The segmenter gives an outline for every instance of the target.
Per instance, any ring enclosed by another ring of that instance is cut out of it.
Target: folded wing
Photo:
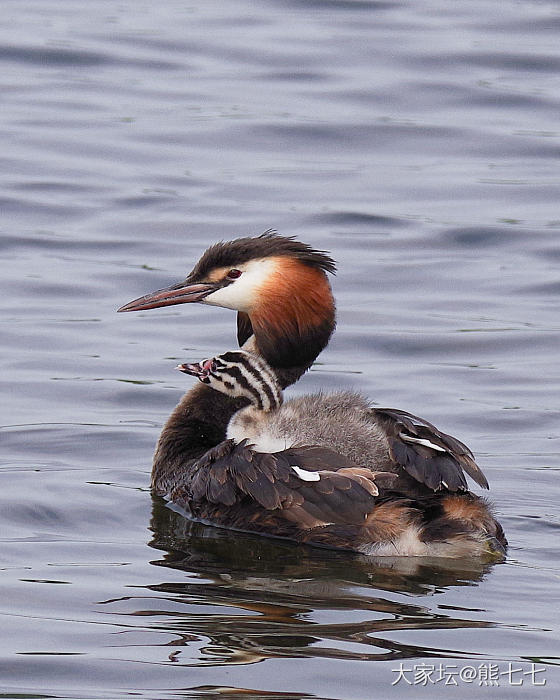
[[[376,473],[354,466],[344,457],[328,449],[313,446],[290,449],[275,453],[262,453],[254,451],[246,441],[237,444],[232,440],[227,440],[210,450],[191,467],[183,482],[169,494],[170,500],[193,511],[193,504],[199,505],[204,503],[231,508],[243,502],[259,506],[266,511],[272,512],[304,529],[333,524],[361,525],[374,509],[378,492],[377,482],[386,488],[397,476],[389,473]]]
[[[465,472],[481,487],[488,488],[488,482],[475,461],[472,453],[467,446],[455,438],[440,431],[432,424],[407,412],[395,409],[371,408],[372,417],[386,430],[392,458],[414,479],[435,491],[445,489],[451,492],[468,490]]]

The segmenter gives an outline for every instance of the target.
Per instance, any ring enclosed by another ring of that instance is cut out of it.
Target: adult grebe
[[[341,436],[337,420],[318,437],[318,428],[310,432],[312,443],[277,451],[278,443],[261,453],[246,442],[225,439],[232,416],[253,402],[251,396],[240,391],[217,392],[204,380],[185,395],[164,426],[157,446],[152,473],[153,491],[170,498],[191,516],[216,525],[318,545],[342,548],[375,555],[502,556],[508,541],[486,502],[468,491],[463,469],[482,487],[489,487],[467,446],[419,418],[395,409],[370,409],[358,395],[346,395],[348,411],[370,412],[368,456],[379,456],[370,460]],[[122,307],[119,311],[134,311],[194,301],[238,310],[238,339],[244,350],[263,358],[262,368],[271,373],[279,391],[299,379],[328,342],[335,325],[335,306],[326,272],[335,272],[334,261],[324,252],[269,231],[260,236],[216,244],[207,250],[185,281],[142,297]],[[302,479],[308,473],[321,476]]]

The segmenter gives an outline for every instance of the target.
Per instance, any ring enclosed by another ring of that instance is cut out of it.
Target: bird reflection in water
[[[149,588],[174,604],[166,614],[174,638],[169,659],[176,663],[184,663],[177,648],[197,647],[194,661],[192,648],[186,654],[186,665],[249,664],[276,657],[303,657],[382,661],[462,655],[462,652],[406,644],[388,638],[391,631],[412,630],[433,630],[493,627],[492,621],[461,619],[437,612],[424,605],[399,602],[379,594],[383,591],[420,597],[436,595],[453,586],[469,586],[481,581],[493,565],[472,557],[460,561],[438,558],[384,557],[374,558],[352,553],[311,548],[277,540],[224,530],[188,520],[168,507],[162,499],[154,495],[151,523],[153,538],[149,545],[163,553],[163,557],[152,562],[155,566],[183,571],[190,576],[185,582],[162,583]],[[192,604],[214,607],[211,613],[192,614]],[[185,612],[177,612],[177,603],[185,603]],[[332,622],[333,612],[343,618],[341,622]]]

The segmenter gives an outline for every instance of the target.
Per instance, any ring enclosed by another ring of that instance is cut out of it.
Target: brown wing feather
[[[285,484],[289,478],[289,465],[276,459],[274,455],[254,452],[244,441],[236,445],[233,440],[226,440],[210,450],[199,460],[193,464],[183,483],[175,489],[170,495],[172,501],[204,501],[231,506],[246,496],[257,502],[264,508],[273,510],[279,508],[289,493]]]
[[[282,453],[288,460],[292,458],[295,460],[292,464],[309,471],[319,471],[323,470],[332,471],[337,471],[343,468],[350,468],[356,465],[346,457],[335,451],[325,447],[312,445],[289,448]]]
[[[348,467],[346,459],[327,449],[303,447],[270,454],[255,452],[246,441],[236,444],[230,439],[210,450],[192,466],[183,483],[169,494],[170,501],[194,513],[204,503],[230,507],[246,501],[252,505],[249,511],[254,512],[254,505],[272,512],[304,529],[329,524],[362,524],[374,508],[378,492],[375,482],[376,475],[364,469]],[[319,478],[312,481],[302,479],[292,467],[310,471],[310,462],[314,456],[317,460],[313,465]],[[381,481],[387,476],[392,479],[393,475],[378,475]],[[340,465],[340,471],[336,471],[335,463]],[[330,469],[320,469],[328,464]]]
[[[434,490],[445,489],[452,491],[466,491],[468,488],[463,471],[472,477],[475,482],[484,488],[488,488],[488,483],[483,473],[477,465],[469,448],[457,439],[440,431],[432,424],[407,412],[395,409],[375,408],[371,413],[383,426],[387,432],[392,456],[413,478]],[[412,440],[425,440],[434,445],[441,447],[442,452]]]

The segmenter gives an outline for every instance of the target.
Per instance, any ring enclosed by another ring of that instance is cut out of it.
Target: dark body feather
[[[407,497],[403,495],[398,474],[373,472],[352,466],[339,455],[323,448],[293,448],[277,453],[257,453],[244,443],[236,444],[229,439],[209,451],[185,473],[183,482],[170,491],[169,499],[189,517],[208,523],[242,531],[283,538],[317,546],[355,551],[371,555],[429,554],[438,556],[501,555],[507,544],[502,530],[483,501],[468,492],[459,494],[435,494],[426,490],[421,497]],[[317,471],[321,477],[319,481],[302,481],[293,471],[293,465]]]

